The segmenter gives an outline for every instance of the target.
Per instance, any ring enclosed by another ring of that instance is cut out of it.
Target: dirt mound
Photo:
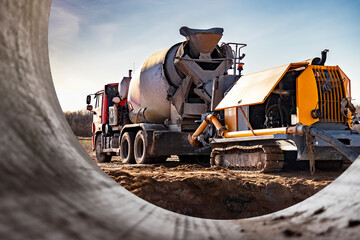
[[[225,169],[218,167],[211,167],[207,164],[181,164],[175,155],[164,164],[148,165],[130,165],[121,163],[119,157],[114,157],[111,163],[97,163],[110,177],[134,194],[156,205],[174,212],[197,217],[219,219],[233,219],[253,217],[277,211],[295,204],[311,196],[332,182],[342,172],[322,172],[318,170],[312,177],[308,170],[300,172],[291,171],[272,174],[263,174]],[[89,154],[95,161],[95,156],[91,148],[91,140],[79,140]]]
[[[205,218],[224,219],[247,218],[261,215],[277,211],[295,204],[311,196],[333,181],[340,173],[318,172],[314,177],[306,172],[299,173],[295,172],[287,172],[275,174],[263,174],[248,172],[243,172],[199,165],[183,165],[179,163],[169,162],[163,165],[140,166],[134,165],[125,165],[113,163],[100,165],[103,170],[117,182],[136,195],[156,205],[169,210],[186,215]]]

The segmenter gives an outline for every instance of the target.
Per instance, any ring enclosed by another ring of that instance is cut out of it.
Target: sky
[[[338,1],[328,0],[324,1],[304,0],[300,1],[288,0],[271,1],[265,0],[222,0],[203,0],[153,0],[149,1],[141,0],[52,0],[49,29],[49,55],[52,75],[56,91],[63,111],[74,111],[86,108],[86,95],[102,89],[105,84],[119,82],[123,77],[128,75],[128,69],[138,69],[150,55],[160,50],[166,49],[186,39],[178,33],[182,26],[205,29],[215,27],[225,28],[221,42],[240,42],[249,45],[242,51],[246,54],[243,75],[257,71],[289,63],[296,62],[319,56],[322,49],[329,49],[326,65],[339,65],[352,82],[352,95],[356,104],[360,104],[360,66],[356,66],[360,59],[360,1]]]

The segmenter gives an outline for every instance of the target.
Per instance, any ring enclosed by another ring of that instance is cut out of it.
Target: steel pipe
[[[224,135],[225,139],[226,138],[243,137],[254,136],[253,134],[254,132],[256,136],[270,135],[273,134],[285,134],[286,132],[286,127],[283,127],[279,128],[275,128],[263,129],[259,129],[253,130],[253,132],[250,130],[240,131],[230,132],[226,132]]]
[[[360,160],[356,161],[332,184],[310,198],[288,209],[261,217],[241,220],[216,220],[195,218],[173,213],[155,206],[133,195],[108,177],[89,157],[72,133],[64,117],[56,97],[51,77],[47,49],[48,20],[51,2],[47,0],[0,0],[0,58],[0,100],[1,126],[0,146],[0,239],[265,239],[288,239],[290,235],[301,239],[358,239],[360,235],[360,177]]]

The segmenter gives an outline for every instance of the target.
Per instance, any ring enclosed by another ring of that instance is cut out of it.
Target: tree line
[[[72,112],[66,111],[68,112],[64,112],[65,117],[72,130],[76,136],[85,137],[91,137],[92,135],[92,122],[93,114],[89,111],[84,110],[80,110],[78,111]]]

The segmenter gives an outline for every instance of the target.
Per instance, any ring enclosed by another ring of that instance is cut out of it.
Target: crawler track
[[[284,158],[282,150],[276,145],[270,146],[259,145],[251,146],[243,146],[238,145],[222,148],[214,148],[211,154],[213,164],[230,168],[235,168],[239,170],[250,171],[255,171],[265,173],[274,172],[278,172],[282,170],[284,163]]]

